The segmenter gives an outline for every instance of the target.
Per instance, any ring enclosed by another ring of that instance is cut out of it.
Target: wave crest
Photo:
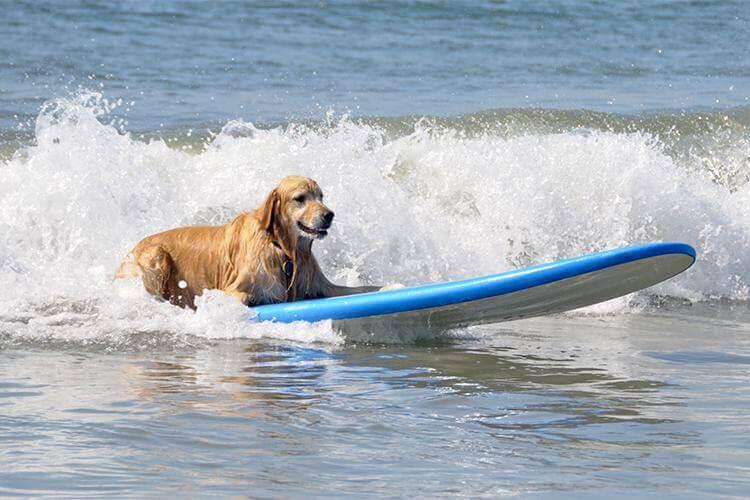
[[[138,300],[130,306],[112,290],[111,271],[132,246],[144,235],[178,225],[225,222],[241,210],[252,209],[282,176],[294,173],[317,178],[338,217],[330,238],[315,248],[323,267],[333,280],[346,284],[399,282],[413,284],[485,274],[651,240],[683,240],[697,247],[700,259],[690,272],[648,292],[694,301],[718,298],[747,301],[750,260],[745,254],[750,233],[750,187],[735,179],[745,175],[748,152],[747,138],[734,144],[735,165],[721,156],[697,156],[678,152],[679,140],[646,130],[601,130],[594,128],[507,134],[487,128],[480,134],[424,120],[411,122],[412,130],[397,135],[387,125],[344,118],[323,125],[297,123],[268,128],[234,120],[199,148],[186,148],[192,131],[175,144],[169,139],[136,137],[124,131],[122,123],[105,122],[114,105],[93,94],[58,100],[44,107],[37,120],[34,144],[22,148],[0,164],[0,292],[0,331],[18,331],[19,322],[7,317],[39,314],[38,303],[98,303],[94,323],[136,329],[145,302]],[[175,319],[192,313],[154,312],[172,317],[158,328],[199,334],[196,329]],[[102,303],[115,300],[126,312],[116,314]],[[239,328],[251,328],[244,319],[228,319]],[[619,302],[621,311],[628,309],[636,298]],[[208,334],[213,317],[201,327]],[[715,172],[729,172],[722,181]],[[130,313],[133,324],[122,319]]]

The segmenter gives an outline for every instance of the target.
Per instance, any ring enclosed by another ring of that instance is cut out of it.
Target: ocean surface
[[[742,1],[546,2],[170,2],[3,2],[0,23],[0,496],[108,497],[201,496],[305,497],[370,495],[376,497],[744,497],[750,489],[750,48],[750,9]],[[563,315],[443,332],[340,332],[331,323],[278,325],[249,322],[245,308],[218,292],[205,294],[196,313],[153,301],[142,289],[111,281],[117,262],[145,235],[179,225],[224,223],[240,211],[254,208],[281,177],[298,173],[318,179],[337,218],[330,236],[314,248],[327,275],[341,284],[428,283],[494,273],[620,246],[658,240],[682,240],[697,248],[698,261],[687,273],[649,290]]]

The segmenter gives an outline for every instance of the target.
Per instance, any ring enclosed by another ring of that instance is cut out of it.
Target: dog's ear
[[[280,199],[277,189],[273,189],[261,206],[260,209],[260,213],[261,227],[269,233],[273,233],[275,223],[278,217],[278,214]]]

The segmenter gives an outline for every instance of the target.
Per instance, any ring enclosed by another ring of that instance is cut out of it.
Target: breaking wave
[[[224,223],[239,211],[252,209],[283,175],[300,174],[318,179],[338,217],[330,238],[315,246],[322,265],[332,279],[347,285],[398,282],[408,285],[487,274],[629,244],[658,240],[681,240],[696,246],[700,259],[689,272],[654,289],[592,309],[596,313],[628,312],[643,306],[645,298],[654,294],[690,302],[721,299],[748,301],[750,218],[750,150],[748,109],[688,115],[671,114],[635,117],[549,110],[496,110],[458,118],[403,118],[355,119],[331,116],[325,123],[289,123],[271,127],[233,120],[214,132],[186,130],[162,137],[130,133],[113,117],[114,106],[97,94],[83,93],[75,97],[47,102],[37,119],[32,139],[7,150],[0,163],[0,338],[111,342],[153,332],[188,338],[261,337],[333,343],[346,340],[328,324],[274,326],[247,322],[247,310],[218,294],[209,294],[197,314],[157,303],[140,290],[126,290],[110,281],[116,264],[138,240],[147,234],[179,225]]]

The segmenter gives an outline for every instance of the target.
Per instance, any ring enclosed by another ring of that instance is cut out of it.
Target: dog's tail
[[[114,275],[113,280],[125,280],[138,278],[142,275],[142,271],[135,261],[135,257],[133,253],[129,253],[119,265]]]

